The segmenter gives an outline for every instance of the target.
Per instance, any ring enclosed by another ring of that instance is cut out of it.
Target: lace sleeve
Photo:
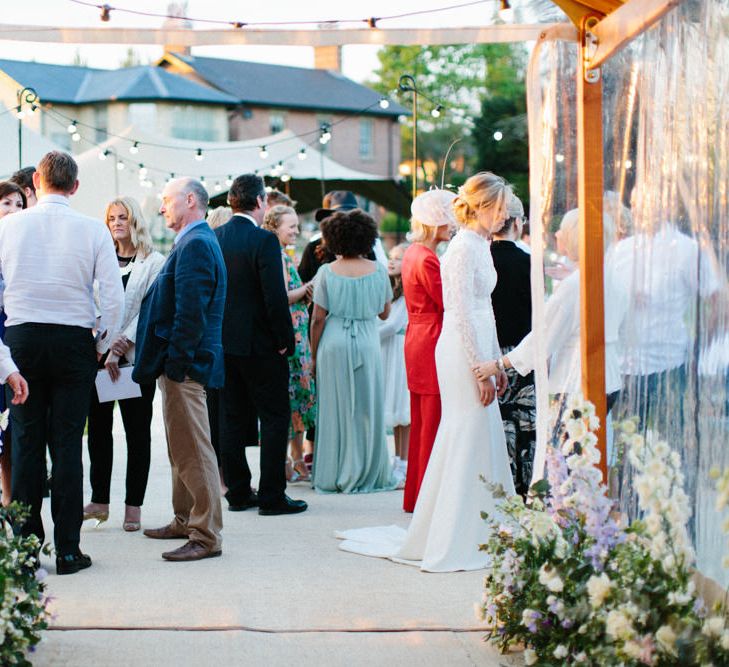
[[[457,247],[453,247],[451,255],[448,262],[449,302],[446,306],[453,312],[463,347],[470,365],[474,366],[490,358],[489,351],[485,350],[480,343],[477,321],[475,317],[476,303],[476,272],[484,268],[479,265],[479,256],[478,249],[471,246],[465,238]]]

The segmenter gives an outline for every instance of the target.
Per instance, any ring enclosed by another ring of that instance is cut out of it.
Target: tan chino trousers
[[[187,533],[189,539],[201,544],[210,550],[220,550],[222,542],[222,514],[219,475],[215,454],[211,442],[204,386],[188,378],[181,383],[175,382],[163,375],[158,379],[163,401],[163,412],[172,476],[172,503],[175,516],[171,528]]]

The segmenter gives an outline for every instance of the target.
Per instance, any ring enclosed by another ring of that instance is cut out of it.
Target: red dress
[[[441,332],[443,319],[443,302],[439,260],[435,252],[416,242],[406,250],[402,262],[402,282],[408,317],[404,351],[411,406],[411,424],[409,444],[407,475],[404,494],[403,508],[407,512],[413,512],[440,421],[441,406],[435,361],[435,347]]]

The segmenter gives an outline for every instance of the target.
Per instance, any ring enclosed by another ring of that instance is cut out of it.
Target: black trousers
[[[127,447],[126,488],[125,504],[133,506],[142,506],[144,499],[150,466],[151,429],[155,383],[141,385],[142,396],[118,401],[125,431]],[[91,502],[105,504],[110,503],[110,491],[113,457],[113,416],[115,401],[100,403],[95,386],[93,386],[88,421],[88,448],[90,460],[90,478],[92,490]]]
[[[35,534],[43,543],[45,535],[41,517],[41,509],[46,473],[46,442],[50,450],[52,464],[51,511],[54,524],[54,542],[57,555],[78,554],[83,511],[82,462],[82,441],[97,364],[96,354],[91,329],[51,324],[27,323],[6,328],[5,340],[17,366],[29,384],[29,396],[24,405],[10,405],[13,424],[12,443],[12,498],[30,506],[30,518],[18,531],[24,536]],[[11,391],[6,389],[9,403]]]
[[[286,487],[285,464],[290,416],[290,407],[288,391],[289,373],[288,359],[284,356],[248,357],[225,355],[225,386],[221,391],[223,407],[223,426],[221,432],[221,458],[224,480],[229,490],[226,496],[231,505],[241,503],[251,494],[251,473],[245,455],[245,443],[250,439],[251,415],[257,415],[260,421],[260,463],[261,473],[258,490],[259,506],[264,507],[275,505],[283,499]]]

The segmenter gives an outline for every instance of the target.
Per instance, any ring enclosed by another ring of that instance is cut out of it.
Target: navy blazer
[[[221,251],[213,231],[205,224],[199,224],[185,233],[174,246],[159,274],[142,301],[137,330],[135,366],[132,377],[138,383],[150,383],[164,373],[171,380],[181,382],[187,377],[203,385],[214,388],[222,387],[224,382],[224,364],[221,340],[223,315],[226,295],[226,272]]]
[[[240,215],[234,215],[230,221],[215,230],[222,252],[227,272],[228,285],[222,338],[225,354],[240,356],[264,356],[277,355],[279,350],[285,349],[288,355],[294,354],[295,346],[294,333],[284,278],[280,243],[275,234],[259,228],[249,219]]]

